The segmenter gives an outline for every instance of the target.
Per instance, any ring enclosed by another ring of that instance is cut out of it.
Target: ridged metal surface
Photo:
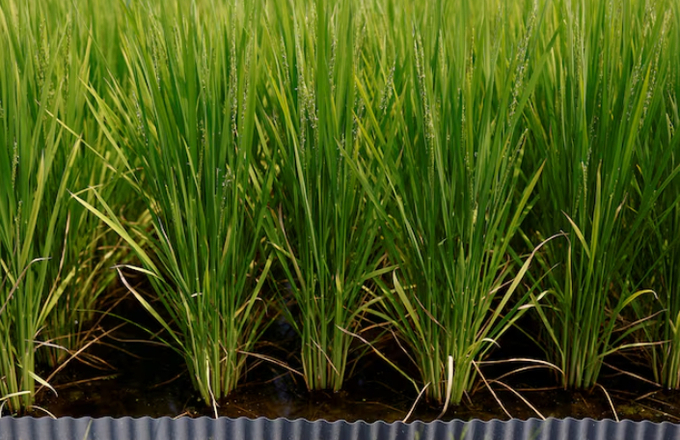
[[[680,425],[668,423],[635,422],[627,421],[622,422],[566,419],[494,421],[487,422],[475,421],[392,423],[336,422],[296,420],[292,421],[284,419],[271,420],[262,418],[254,420],[243,418],[236,419],[182,418],[175,420],[168,418],[122,418],[118,419],[108,418],[61,418],[56,420],[48,418],[19,418],[1,417],[0,422],[0,440],[239,440],[281,440],[294,439],[317,440],[543,440],[569,440],[573,439],[596,440],[669,440],[680,439]]]

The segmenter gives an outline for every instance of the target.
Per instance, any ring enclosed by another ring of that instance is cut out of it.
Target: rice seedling
[[[651,292],[632,278],[632,269],[638,262],[643,243],[642,228],[658,194],[653,191],[632,204],[630,195],[636,156],[642,146],[651,151],[667,151],[663,144],[669,140],[662,134],[666,124],[664,92],[671,61],[665,51],[673,21],[668,13],[670,2],[558,2],[553,9],[552,23],[560,32],[553,54],[536,86],[535,97],[528,106],[527,120],[536,145],[527,163],[546,163],[543,176],[537,187],[539,198],[530,228],[540,238],[561,230],[568,232],[568,238],[552,242],[541,255],[535,273],[544,293],[533,297],[538,319],[544,324],[546,337],[541,341],[549,357],[563,372],[563,387],[590,388],[596,384],[605,356],[626,347],[626,339],[638,326],[634,325],[618,331],[617,320],[623,310],[640,296]],[[665,168],[662,161],[645,165],[650,176]],[[654,159],[659,160],[665,155],[654,153]]]
[[[527,12],[501,7],[496,16],[484,8],[490,5],[462,2],[453,14],[453,5],[443,2],[431,2],[414,18],[404,13],[396,23],[387,23],[388,39],[394,42],[394,70],[388,92],[395,95],[386,119],[368,118],[370,132],[378,133],[370,143],[381,164],[378,173],[368,171],[359,163],[355,166],[383,220],[386,248],[391,259],[399,266],[389,287],[385,284],[375,314],[392,324],[407,345],[430,400],[443,404],[458,404],[475,381],[476,365],[524,310],[526,295],[516,295],[531,258],[520,268],[514,266],[508,246],[528,210],[531,193],[540,175],[539,165],[525,179],[519,171],[526,145],[526,133],[522,131],[521,116],[550,47],[539,48],[536,43],[546,10],[531,2],[524,5]],[[392,193],[388,203],[371,191],[382,180]]]
[[[301,2],[276,2],[269,10],[268,29],[280,29],[279,33],[269,33],[269,45],[272,52],[268,73],[273,103],[264,128],[269,133],[270,147],[279,164],[276,189],[279,211],[273,210],[268,229],[268,236],[275,248],[298,310],[288,316],[302,339],[301,359],[306,386],[311,390],[327,389],[340,390],[346,375],[351,342],[368,305],[365,282],[382,273],[382,258],[376,245],[379,231],[375,222],[374,210],[367,198],[360,182],[350,168],[345,154],[356,160],[365,152],[359,139],[356,119],[361,117],[365,104],[356,92],[355,79],[359,74],[358,5],[351,0],[334,3],[320,0],[311,5]]]
[[[123,48],[129,72],[130,91],[120,82],[113,83],[111,105],[93,91],[93,106],[98,109],[96,116],[118,154],[126,160],[118,171],[126,175],[151,214],[152,232],[123,226],[104,198],[96,190],[97,204],[89,203],[78,194],[74,197],[108,223],[134,250],[142,265],[131,269],[147,274],[159,300],[161,311],[128,285],[140,302],[167,330],[166,340],[184,356],[193,382],[207,404],[216,406],[219,399],[235,388],[246,368],[246,360],[264,328],[266,308],[262,290],[271,262],[262,247],[264,213],[272,182],[272,173],[254,168],[260,167],[255,129],[259,79],[262,67],[256,26],[259,12],[257,3],[244,7],[191,4],[187,11],[183,2],[159,5],[148,3],[135,4],[127,10],[127,29],[123,37]],[[142,173],[136,172],[133,164],[139,164]]]

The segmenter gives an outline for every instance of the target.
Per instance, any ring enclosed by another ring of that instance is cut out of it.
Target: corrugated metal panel
[[[61,418],[56,420],[48,418],[18,418],[2,417],[0,421],[0,440],[244,440],[286,440],[290,439],[323,440],[578,440],[671,440],[680,439],[680,425],[668,423],[635,422],[627,421],[622,422],[566,419],[494,421],[484,422],[477,420],[470,421],[394,423],[335,422],[298,420],[294,421],[283,419],[271,420],[262,418],[254,420],[243,418],[236,419],[182,418],[175,420],[168,418],[153,419],[111,418]]]

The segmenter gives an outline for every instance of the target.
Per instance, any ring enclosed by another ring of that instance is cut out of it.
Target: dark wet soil
[[[130,323],[111,334],[116,340],[105,339],[91,350],[92,354],[106,359],[111,368],[104,370],[73,362],[53,380],[59,397],[46,390],[40,391],[37,404],[57,416],[114,416],[213,416],[213,410],[205,405],[194,391],[180,355],[165,346],[137,341],[148,336]],[[272,363],[258,361],[252,365],[240,387],[219,405],[218,411],[220,416],[237,417],[299,418],[335,420],[394,421],[404,419],[416,400],[417,394],[412,385],[376,356],[369,354],[363,358],[343,391],[338,393],[326,392],[308,393],[299,377]],[[556,381],[552,373],[543,369],[533,369],[501,379],[521,397],[496,382],[491,384],[495,397],[481,381],[475,391],[459,406],[450,408],[442,419],[498,419],[538,417],[536,410],[544,417],[613,418],[612,403],[621,419],[680,422],[680,394],[664,391],[619,373],[611,368],[604,368],[601,381],[611,400],[611,405],[600,387],[590,391],[567,391],[555,388]],[[260,351],[285,359],[294,367],[296,360],[295,334],[283,320],[279,319],[267,333]],[[513,357],[537,356],[535,347],[519,332],[510,332],[504,339],[501,349],[492,354],[492,358],[505,359]],[[410,420],[432,421],[440,415],[441,409],[420,401]],[[125,301],[114,311],[136,322],[149,322],[133,301]],[[499,378],[506,372],[530,364],[485,365],[482,370],[487,379]],[[629,358],[611,361],[631,370]],[[107,320],[110,327],[121,322],[110,316]],[[45,414],[40,411],[35,411],[37,417]]]

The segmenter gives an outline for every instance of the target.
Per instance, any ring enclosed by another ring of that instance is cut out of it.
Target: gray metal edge
[[[466,421],[456,420],[448,422],[437,421],[426,423],[418,421],[407,423],[325,421],[321,420],[312,422],[307,420],[228,418],[211,419],[207,417],[195,418],[182,417],[177,419],[144,417],[140,418],[65,418],[0,417],[0,440],[164,440],[168,439],[187,440],[283,440],[294,439],[317,440],[563,440],[579,439],[594,440],[671,440],[680,439],[680,425],[666,422],[662,423],[584,419],[578,420],[572,418],[560,419],[550,418],[544,421],[536,419],[503,421],[495,420],[486,422],[478,420]]]

